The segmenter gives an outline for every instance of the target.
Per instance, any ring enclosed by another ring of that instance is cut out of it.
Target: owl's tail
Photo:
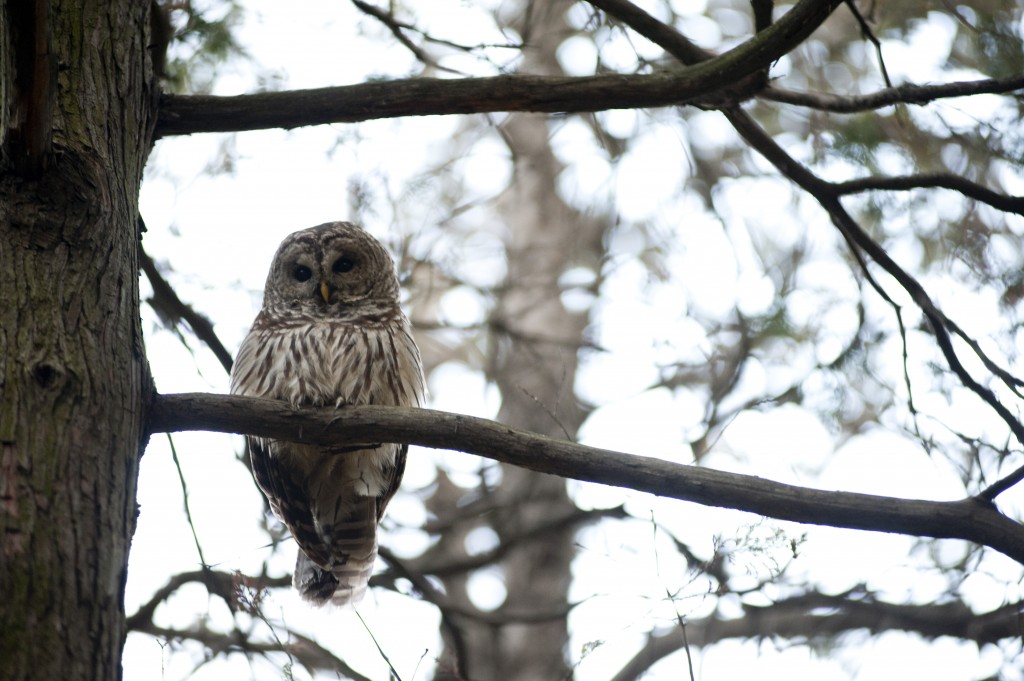
[[[365,594],[377,555],[376,531],[377,527],[376,499],[372,497],[360,497],[351,512],[329,526],[319,526],[321,537],[328,548],[329,559],[322,565],[314,562],[300,547],[292,583],[304,599],[318,606],[330,603],[337,606],[358,602]]]

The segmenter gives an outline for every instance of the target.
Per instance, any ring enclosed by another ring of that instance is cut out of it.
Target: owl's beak
[[[330,290],[326,281],[321,281],[319,288],[321,295],[325,303],[329,303]]]

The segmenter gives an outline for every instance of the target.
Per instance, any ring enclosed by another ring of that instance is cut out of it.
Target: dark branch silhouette
[[[744,606],[744,617],[725,619],[713,617],[686,620],[686,634],[691,646],[702,647],[727,639],[771,638],[778,637],[815,641],[858,630],[880,633],[891,629],[915,633],[929,639],[947,636],[973,641],[980,645],[1022,636],[1021,618],[1024,606],[1021,602],[1007,604],[987,613],[975,614],[961,602],[926,605],[904,605],[877,600],[864,594],[829,595],[812,592],[764,606]],[[651,634],[643,648],[613,677],[613,681],[627,681],[640,678],[657,661],[684,648],[682,638],[675,628]]]
[[[891,191],[907,191],[915,189],[938,188],[953,190],[967,197],[987,204],[999,210],[1024,215],[1024,196],[1010,196],[996,192],[963,177],[946,173],[931,173],[905,176],[889,177],[871,176],[832,184],[832,188],[840,195],[845,195],[874,190]]]
[[[997,413],[1019,443],[1024,445],[1024,425],[1010,409],[999,400],[991,389],[974,378],[966,368],[953,345],[953,335],[962,338],[974,351],[990,371],[1015,391],[1019,382],[980,351],[980,346],[955,323],[944,314],[921,283],[894,260],[847,212],[840,200],[844,193],[792,157],[748,114],[737,106],[724,108],[722,112],[736,131],[748,144],[795,184],[817,200],[848,243],[868,280],[879,295],[899,314],[899,307],[872,275],[864,258],[865,254],[895,279],[920,309],[930,324],[938,346],[950,368],[964,386],[976,394]],[[685,64],[699,55],[692,43],[672,27],[659,21],[627,0],[595,0],[594,4],[606,9],[639,33],[657,44]],[[989,503],[999,494],[1024,479],[1024,465],[987,489],[978,498],[979,503]]]
[[[585,77],[553,77],[522,75],[481,78],[442,79],[422,78],[373,82],[348,86],[231,96],[163,95],[155,136],[297,127],[407,116],[461,114],[505,111],[572,112],[679,105],[718,93],[725,84],[737,83],[765,69],[803,41],[843,0],[802,0],[777,22],[731,51],[686,68],[646,75],[601,75]]]
[[[1011,94],[1024,88],[1024,74],[1016,74],[1008,77],[970,81],[961,81],[932,85],[905,84],[862,95],[841,95],[837,94],[795,91],[777,87],[768,87],[758,94],[758,98],[775,102],[805,107],[833,113],[857,113],[902,104],[924,105],[940,99],[963,97],[981,94]]]
[[[168,326],[175,329],[181,321],[185,321],[197,338],[207,345],[217,358],[226,372],[230,373],[233,360],[232,356],[217,336],[209,319],[181,300],[171,285],[162,275],[154,262],[141,247],[139,253],[140,264],[153,289],[153,296],[147,301]]]
[[[464,452],[554,475],[632,489],[709,506],[726,507],[793,522],[939,538],[958,538],[991,547],[1024,564],[1024,527],[1003,515],[989,501],[970,497],[957,501],[926,501],[844,492],[830,492],[612,451],[594,448],[518,430],[489,420],[431,410],[373,406],[349,406],[338,409],[299,409],[279,401],[193,393],[156,396],[149,408],[150,432],[197,430],[248,434],[307,443],[332,444],[343,442],[389,441]]]

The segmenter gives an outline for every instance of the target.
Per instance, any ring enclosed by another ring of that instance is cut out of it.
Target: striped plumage
[[[296,405],[323,406],[353,404],[419,406],[423,395],[423,378],[419,354],[407,319],[399,307],[399,286],[390,255],[374,238],[352,223],[334,222],[293,233],[281,243],[268,276],[262,309],[240,348],[231,376],[231,393],[284,400]],[[335,448],[247,437],[254,475],[275,513],[287,525],[300,548],[293,583],[303,597],[316,604],[331,602],[340,605],[362,598],[377,554],[376,528],[385,508],[398,486],[405,466],[406,446],[376,443],[346,443]]]

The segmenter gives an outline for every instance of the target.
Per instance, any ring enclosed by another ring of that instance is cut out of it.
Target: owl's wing
[[[273,511],[286,525],[297,543],[313,562],[323,565],[329,564],[328,547],[324,545],[316,530],[309,497],[303,485],[295,479],[288,467],[282,465],[280,458],[271,454],[268,447],[280,445],[258,437],[246,437],[253,473],[257,483],[267,497]]]
[[[403,444],[399,446],[395,454],[393,464],[385,464],[384,473],[388,482],[387,486],[381,495],[377,497],[377,521],[380,522],[387,505],[398,489],[404,474],[406,465],[408,446]]]

